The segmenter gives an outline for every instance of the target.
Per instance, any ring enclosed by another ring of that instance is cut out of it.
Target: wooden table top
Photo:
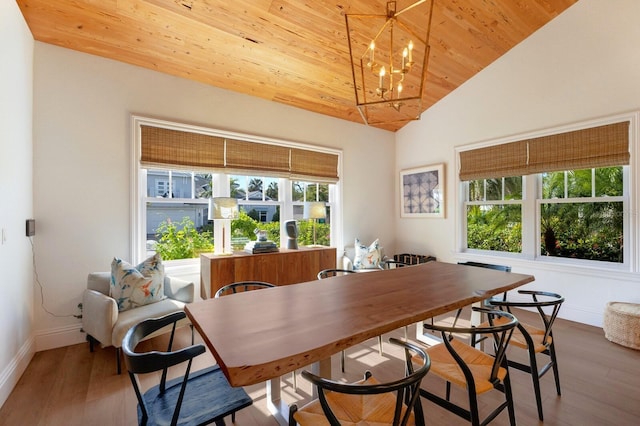
[[[440,262],[430,262],[425,264],[364,274],[350,274],[333,278],[236,294],[220,298],[195,302],[186,306],[185,311],[213,354],[232,386],[244,386],[266,381],[321,360],[361,342],[404,326],[460,308],[533,281],[533,276]]]

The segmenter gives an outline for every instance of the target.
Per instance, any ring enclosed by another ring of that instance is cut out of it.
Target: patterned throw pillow
[[[370,246],[363,245],[357,237],[355,240],[355,254],[353,264],[354,269],[375,269],[379,267],[380,259],[379,243],[377,238]]]
[[[157,302],[164,298],[164,268],[162,264],[160,256],[156,254],[134,267],[125,261],[118,258],[114,258],[111,265],[111,285],[110,287],[111,295],[116,301],[120,312],[140,306]]]
[[[160,255],[156,253],[152,256],[146,259],[135,267],[143,276],[147,277],[151,277],[153,280],[153,284],[152,284],[154,288],[160,288],[162,297],[164,294],[163,288],[164,282],[164,266],[162,263],[162,259]]]

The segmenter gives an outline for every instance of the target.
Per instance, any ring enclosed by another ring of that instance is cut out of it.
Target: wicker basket
[[[603,328],[607,339],[615,343],[631,348],[640,350],[640,304],[623,302],[608,302],[604,314]]]

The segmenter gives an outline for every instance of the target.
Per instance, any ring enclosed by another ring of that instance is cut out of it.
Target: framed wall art
[[[439,164],[403,170],[400,173],[401,217],[445,218],[445,164]]]

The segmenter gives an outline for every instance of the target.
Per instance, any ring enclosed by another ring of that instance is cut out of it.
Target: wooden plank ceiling
[[[124,62],[245,94],[251,95],[334,117],[361,123],[362,118],[356,107],[344,14],[384,13],[387,3],[382,0],[221,0],[16,0],[35,39],[39,41]],[[430,52],[423,109],[427,109],[577,1],[573,0],[435,0],[430,38]],[[395,132],[407,123],[398,122],[376,126]],[[410,4],[414,0],[398,0],[397,11]]]

